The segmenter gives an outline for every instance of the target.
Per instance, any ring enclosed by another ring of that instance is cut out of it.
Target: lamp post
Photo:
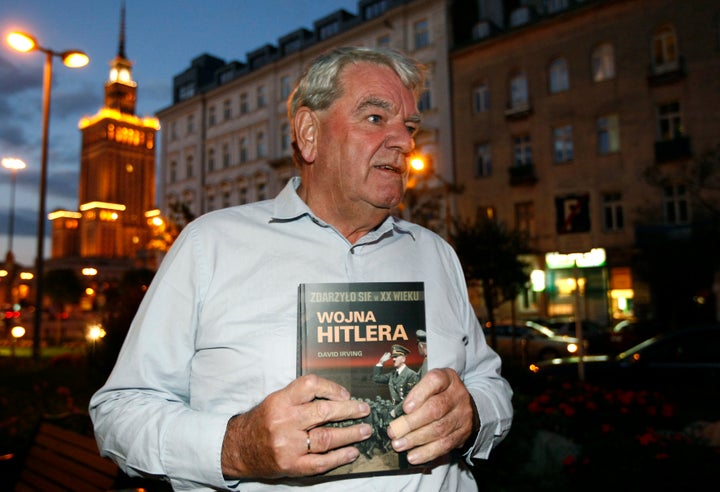
[[[8,227],[8,240],[7,257],[8,261],[11,261],[13,257],[12,250],[13,246],[14,224],[14,214],[17,171],[27,168],[25,162],[17,158],[2,158],[2,166],[11,171],[11,182],[10,203]]]
[[[408,181],[408,189],[421,189],[420,184],[423,184],[422,189],[427,192],[431,192],[440,189],[442,192],[443,212],[442,225],[443,231],[439,231],[446,239],[450,238],[452,227],[452,210],[450,202],[450,198],[451,194],[461,193],[463,188],[447,180],[441,175],[436,172],[433,166],[432,160],[429,156],[416,153],[410,157],[408,162],[411,169],[411,175]],[[437,180],[440,184],[439,186],[425,188],[431,179]],[[415,220],[413,206],[411,205],[410,215],[411,220]],[[421,220],[421,225],[429,226]]]
[[[33,358],[37,361],[40,357],[43,292],[45,219],[46,210],[47,171],[49,124],[52,77],[52,63],[54,55],[61,58],[66,66],[73,68],[80,68],[86,66],[89,62],[89,57],[81,51],[73,50],[58,52],[40,46],[34,37],[20,32],[12,32],[7,37],[7,43],[14,49],[20,52],[40,51],[45,54],[43,81],[42,130],[41,166],[39,196],[35,288],[36,286],[36,301],[34,321],[33,346]]]

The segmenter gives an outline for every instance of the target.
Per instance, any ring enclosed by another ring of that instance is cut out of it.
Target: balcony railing
[[[652,87],[665,85],[675,83],[683,79],[687,76],[686,63],[684,57],[680,56],[676,62],[657,66],[650,66],[648,77],[647,76],[648,85]]]
[[[533,164],[525,164],[521,165],[514,165],[509,168],[510,182],[510,186],[525,185],[531,185],[537,182],[538,179],[535,173],[535,169]]]
[[[684,159],[692,157],[691,144],[690,138],[686,136],[678,136],[671,140],[667,140],[659,141],[654,144],[655,159],[656,163],[661,163]]]

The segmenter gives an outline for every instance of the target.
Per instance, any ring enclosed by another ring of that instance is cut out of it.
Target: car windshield
[[[621,353],[616,356],[617,360],[624,360],[632,358],[634,360],[639,358],[638,352],[640,352],[646,347],[653,344],[657,339],[659,337],[652,337],[629,349]]]
[[[550,338],[556,336],[555,332],[548,328],[544,326],[537,323],[531,321],[527,321],[525,325],[539,332],[546,337]]]

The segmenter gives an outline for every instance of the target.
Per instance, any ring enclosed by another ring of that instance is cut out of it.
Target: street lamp
[[[13,258],[12,249],[13,245],[14,223],[14,215],[16,183],[17,171],[27,168],[25,162],[17,158],[3,158],[1,162],[3,167],[11,171],[11,185],[8,234],[7,262],[11,262]]]
[[[54,55],[61,58],[66,66],[73,68],[80,68],[86,66],[89,62],[89,57],[81,51],[73,50],[58,52],[40,46],[34,37],[20,32],[12,32],[7,37],[7,43],[14,49],[20,52],[40,51],[45,54],[45,58],[43,82],[43,105],[41,164],[38,219],[36,266],[36,302],[33,339],[33,356],[36,361],[40,359],[44,263],[44,246],[46,202],[49,123],[52,77],[52,63]]]

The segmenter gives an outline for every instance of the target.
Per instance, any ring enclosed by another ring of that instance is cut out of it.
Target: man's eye
[[[411,136],[414,136],[416,133],[418,129],[417,127],[408,125],[407,124],[406,128],[408,132]]]
[[[368,121],[369,121],[372,123],[378,123],[383,119],[378,115],[371,115],[368,117]]]

